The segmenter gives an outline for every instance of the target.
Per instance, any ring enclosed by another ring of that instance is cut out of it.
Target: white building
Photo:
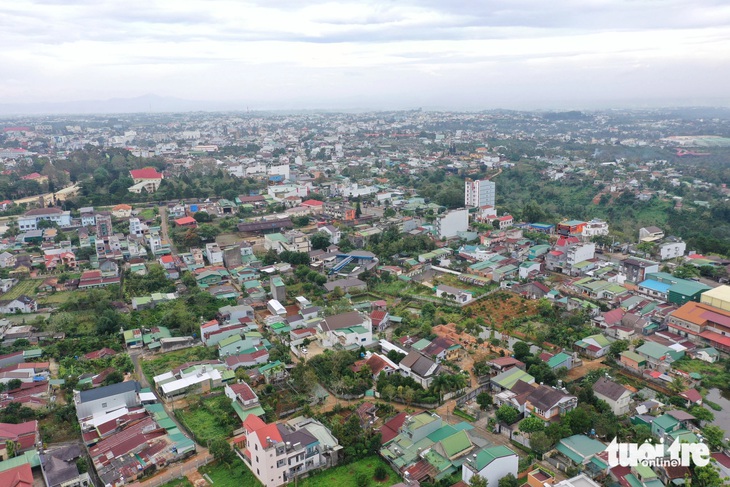
[[[372,322],[368,316],[356,311],[325,317],[318,325],[318,333],[322,346],[327,348],[339,345],[346,348],[357,346],[367,346],[373,343],[372,330]]]
[[[593,390],[596,398],[603,400],[608,404],[615,415],[620,416],[629,413],[631,392],[619,384],[610,380],[605,377],[601,377],[593,386]]]
[[[434,222],[434,228],[439,238],[450,238],[455,236],[460,232],[466,232],[468,229],[468,223],[469,215],[467,209],[457,209],[440,215]]]
[[[284,180],[290,180],[290,168],[289,164],[284,164],[282,165],[273,165],[269,167],[267,172],[269,176],[282,176]]]
[[[140,219],[135,217],[129,219],[129,231],[130,235],[139,237],[143,236],[146,230],[148,230],[148,226],[140,221]]]
[[[489,180],[476,180],[466,179],[465,184],[465,206],[470,207],[482,207],[487,205],[493,207],[495,206],[496,184]]]
[[[121,408],[139,406],[141,403],[139,395],[140,385],[138,381],[127,381],[111,385],[84,391],[74,391],[74,403],[76,407],[77,416],[80,420],[97,414],[107,414]]]
[[[566,263],[571,267],[581,262],[595,258],[595,244],[590,242],[582,244],[570,246],[567,250],[566,254]]]
[[[585,224],[582,231],[582,236],[588,238],[595,236],[604,236],[609,234],[609,230],[608,223],[602,220],[598,219],[593,219]]]
[[[268,424],[255,415],[249,415],[243,423],[245,434],[245,445],[242,445],[243,457],[249,468],[265,487],[276,487],[287,484],[315,469],[325,469],[336,465],[341,447],[336,439],[326,427],[314,419],[298,417],[284,423]]]
[[[64,211],[58,208],[53,207],[49,208],[41,208],[30,210],[22,216],[18,218],[18,226],[21,231],[35,230],[38,229],[38,223],[44,220],[53,222],[57,224],[61,227],[67,227],[71,225],[71,218],[70,211]]]
[[[205,249],[206,256],[210,265],[223,265],[223,252],[220,248],[217,243],[207,243]]]
[[[501,479],[509,474],[511,474],[517,477],[518,471],[518,457],[516,453],[510,449],[504,446],[494,446],[496,447],[486,448],[470,457],[462,465],[462,480],[468,484],[473,476],[478,475],[487,481],[487,485],[497,485]]]
[[[668,237],[665,242],[662,243],[657,246],[657,253],[661,261],[684,256],[686,249],[686,243],[675,237]]]

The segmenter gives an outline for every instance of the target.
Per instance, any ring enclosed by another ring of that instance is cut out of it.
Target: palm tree
[[[679,376],[675,376],[672,380],[667,386],[668,389],[676,395],[686,390],[686,386],[683,379]]]

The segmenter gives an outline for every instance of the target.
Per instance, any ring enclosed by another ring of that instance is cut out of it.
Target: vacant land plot
[[[178,479],[172,480],[166,483],[159,487],[193,487],[193,484],[186,478],[181,478],[183,479]]]
[[[33,296],[36,294],[36,290],[39,285],[44,281],[40,279],[26,279],[21,281],[13,287],[6,293],[0,296],[0,299],[6,300],[10,300],[15,299],[22,295]]]
[[[507,292],[498,292],[467,306],[477,317],[483,317],[487,323],[491,322],[500,327],[505,323],[513,319],[537,315],[537,301],[533,300],[528,300],[515,294]]]
[[[80,291],[64,291],[52,293],[37,297],[38,303],[41,305],[60,305],[65,303]]]
[[[236,457],[234,462],[230,467],[226,465],[215,462],[200,468],[199,472],[206,475],[212,480],[215,487],[263,487],[263,485],[246,466],[243,461]]]
[[[185,363],[212,359],[216,358],[216,349],[200,346],[167,353],[157,356],[151,360],[146,360],[141,362],[141,366],[150,384],[153,384],[153,377],[170,370]]]
[[[238,417],[230,404],[230,399],[224,395],[214,397],[203,399],[201,403],[191,404],[186,410],[177,410],[175,414],[190,432],[194,435],[196,440],[202,444],[206,444],[210,440],[218,438],[227,438],[232,436],[234,430],[241,425]]]
[[[353,463],[336,467],[323,471],[316,475],[298,481],[298,485],[302,487],[317,487],[321,486],[354,487],[358,486],[358,478],[367,478],[368,483],[363,485],[372,486],[389,486],[398,483],[400,480],[399,476],[391,469],[385,461],[376,456],[370,456]],[[386,468],[387,476],[385,479],[379,481],[374,478],[375,470],[379,464]]]

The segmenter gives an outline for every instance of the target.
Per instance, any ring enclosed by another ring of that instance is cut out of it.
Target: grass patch
[[[299,480],[298,485],[302,487],[317,487],[324,486],[353,487],[357,486],[356,478],[362,475],[368,478],[368,486],[389,486],[399,482],[400,478],[385,461],[376,456],[370,456],[352,463],[325,470],[315,475]],[[383,465],[388,473],[387,478],[381,481],[374,480],[374,474],[375,470],[378,465]]]
[[[204,399],[198,403],[191,404],[189,408],[184,410],[177,410],[175,413],[178,418],[194,436],[196,441],[204,445],[211,439],[231,437],[236,428],[240,427],[240,420],[231,405],[230,399],[224,395]]]
[[[78,291],[62,291],[48,294],[44,296],[38,297],[39,304],[49,305],[48,304],[60,305],[65,303],[75,295]]]
[[[230,467],[216,462],[209,464],[198,469],[201,474],[207,474],[213,482],[215,487],[263,487],[263,485],[248,468],[242,460],[236,456],[235,460]]]
[[[726,371],[723,363],[710,363],[699,360],[694,360],[683,358],[673,364],[673,367],[688,373],[696,372],[702,375],[702,386],[708,389],[716,388],[722,390],[730,390],[730,372]]]
[[[12,300],[17,298],[22,295],[26,295],[31,297],[35,295],[37,287],[44,281],[41,279],[26,279],[22,280],[8,291],[8,292],[2,295],[2,300]]]
[[[154,384],[153,377],[160,374],[168,371],[187,362],[191,362],[216,359],[217,353],[216,349],[203,346],[200,346],[171,352],[158,356],[151,360],[146,360],[141,362],[142,369],[150,384]]]
[[[477,420],[476,418],[463,411],[459,409],[454,409],[453,413],[454,415],[471,422],[476,422]]]
[[[719,405],[718,404],[706,399],[704,399],[704,404],[705,404],[712,409],[716,411],[722,411],[722,407]]]
[[[151,220],[155,218],[157,216],[154,208],[147,208],[139,212],[138,217],[142,220]]]
[[[178,479],[172,480],[160,486],[161,487],[194,487],[190,480],[184,477],[182,479]]]

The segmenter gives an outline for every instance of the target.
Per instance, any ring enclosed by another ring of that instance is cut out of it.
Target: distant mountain
[[[150,94],[131,98],[116,98],[105,100],[87,100],[67,102],[37,103],[0,103],[0,115],[32,115],[55,114],[102,114],[125,113],[149,113],[172,112],[246,110],[242,103],[235,103],[196,101]]]

